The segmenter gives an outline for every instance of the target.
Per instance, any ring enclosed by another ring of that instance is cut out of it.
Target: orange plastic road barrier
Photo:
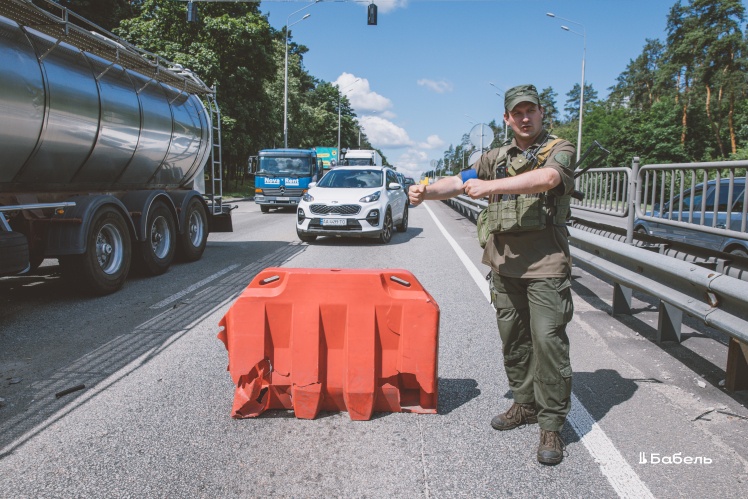
[[[297,418],[312,419],[321,411],[348,411],[351,420],[369,420],[374,412],[401,412],[436,413],[439,307],[412,274],[403,270],[309,269],[269,268],[260,272],[235,302],[219,324],[223,328],[217,336],[227,348],[230,374],[236,386],[232,418],[256,417],[268,409],[293,409]]]

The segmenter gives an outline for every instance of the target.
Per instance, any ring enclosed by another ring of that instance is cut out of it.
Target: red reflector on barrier
[[[314,269],[269,268],[260,272],[238,298],[220,322],[221,330],[218,336],[227,348],[230,374],[236,387],[232,414],[234,418],[255,417],[269,409],[293,409],[297,418],[312,419],[321,411],[348,411],[352,420],[369,420],[373,412],[401,412],[436,413],[439,307],[411,273],[404,270]]]

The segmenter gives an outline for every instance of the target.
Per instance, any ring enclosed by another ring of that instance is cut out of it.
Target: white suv
[[[408,197],[397,177],[395,171],[387,167],[375,166],[341,166],[329,171],[317,184],[310,184],[310,189],[302,198],[297,209],[297,234],[302,241],[311,242],[318,236],[353,236],[374,237],[384,244],[390,242],[394,226],[401,232],[406,232],[408,225]]]

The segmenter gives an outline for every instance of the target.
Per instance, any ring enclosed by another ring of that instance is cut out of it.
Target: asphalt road
[[[574,268],[575,318],[567,329],[571,338],[574,394],[572,412],[562,433],[568,452],[561,465],[549,468],[536,463],[537,425],[500,433],[488,426],[491,418],[510,404],[493,310],[486,299],[480,277],[486,273],[472,223],[437,201],[410,211],[410,228],[383,246],[369,240],[326,238],[309,245],[296,240],[293,211],[262,213],[252,202],[237,202],[233,234],[212,234],[201,262],[174,265],[166,274],[153,278],[133,276],[118,294],[93,299],[70,290],[60,278],[54,261],[45,262],[41,275],[0,279],[0,494],[4,497],[419,497],[742,497],[748,485],[748,392],[729,393],[723,389],[727,339],[687,319],[681,343],[656,344],[657,303],[635,293],[633,316],[611,316],[612,286],[579,267]],[[235,420],[229,417],[234,389],[226,369],[227,352],[216,336],[220,319],[257,272],[269,266],[336,268],[403,268],[412,272],[439,305],[439,414],[378,413],[369,421],[351,421],[347,413],[323,413],[313,420],[297,420],[291,411],[271,411],[255,419]],[[85,388],[57,398],[55,393],[83,384]]]

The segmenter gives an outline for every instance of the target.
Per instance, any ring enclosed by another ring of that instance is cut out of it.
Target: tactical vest
[[[538,193],[539,194],[501,195],[490,195],[489,200],[489,205],[479,216],[478,231],[480,244],[484,247],[491,233],[499,233],[543,230],[549,222],[554,225],[565,226],[570,210],[570,195],[557,196],[552,194]],[[562,140],[550,135],[551,142],[542,146],[536,156],[537,161],[528,160],[524,155],[519,155],[509,162],[507,154],[512,145],[502,146],[499,151],[492,178],[502,178],[501,172],[505,171],[507,175],[512,176],[542,167],[547,160],[553,146]]]

